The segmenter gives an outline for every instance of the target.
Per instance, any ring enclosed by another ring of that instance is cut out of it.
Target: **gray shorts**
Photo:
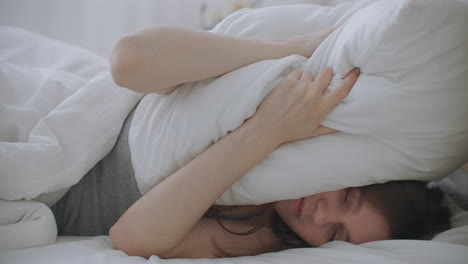
[[[141,197],[135,178],[128,143],[128,135],[130,126],[134,111],[134,109],[126,119],[116,143],[110,153],[98,163],[75,185],[51,208],[55,216],[59,235],[87,236],[104,235],[108,235],[110,228],[129,207],[137,200]]]

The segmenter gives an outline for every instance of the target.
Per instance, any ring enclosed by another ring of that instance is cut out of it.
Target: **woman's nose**
[[[338,222],[340,217],[340,213],[338,209],[337,208],[333,208],[326,199],[318,199],[316,202],[316,207],[312,217],[313,219],[314,224],[321,226],[321,225],[325,225]]]

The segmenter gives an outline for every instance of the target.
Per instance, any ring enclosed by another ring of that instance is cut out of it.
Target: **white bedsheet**
[[[183,264],[187,263],[194,264],[202,263],[215,264],[241,264],[245,263],[256,264],[276,263],[303,264],[357,263],[382,264],[413,264],[417,263],[426,264],[465,264],[468,259],[468,246],[441,242],[408,240],[394,241],[384,241],[355,245],[344,242],[335,241],[320,248],[298,249],[287,250],[282,252],[264,254],[252,257],[246,257],[215,259],[174,259],[166,260],[153,256],[148,260],[141,257],[130,257],[118,250],[113,250],[108,237],[100,236],[101,237],[86,238],[73,241],[74,239],[67,238],[55,245],[12,251],[0,252],[0,263],[29,264],[50,264],[59,263],[80,264],[84,263],[91,264],[111,263],[116,264],[144,263],[153,264]]]

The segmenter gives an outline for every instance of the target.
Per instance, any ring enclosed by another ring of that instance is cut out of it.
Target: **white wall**
[[[25,28],[51,37],[80,45],[92,50],[103,56],[107,56],[114,42],[122,35],[137,28],[149,25],[171,25],[188,28],[206,29],[217,21],[218,16],[227,15],[233,8],[240,7],[268,6],[280,4],[314,3],[327,4],[333,4],[347,0],[0,0],[0,25],[10,25]],[[201,10],[203,3],[207,7],[203,17]]]

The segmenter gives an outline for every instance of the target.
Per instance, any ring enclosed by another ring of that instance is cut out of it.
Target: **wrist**
[[[282,40],[278,40],[273,44],[276,45],[276,46],[278,57],[279,58],[283,58],[292,55],[296,54],[300,54],[300,46],[294,43],[288,41],[284,39],[280,39]]]
[[[286,142],[285,138],[278,128],[274,128],[270,126],[265,122],[254,115],[243,124],[242,127],[244,130],[246,137],[250,138],[255,145],[260,144],[265,145],[273,150],[275,149],[285,142]]]

